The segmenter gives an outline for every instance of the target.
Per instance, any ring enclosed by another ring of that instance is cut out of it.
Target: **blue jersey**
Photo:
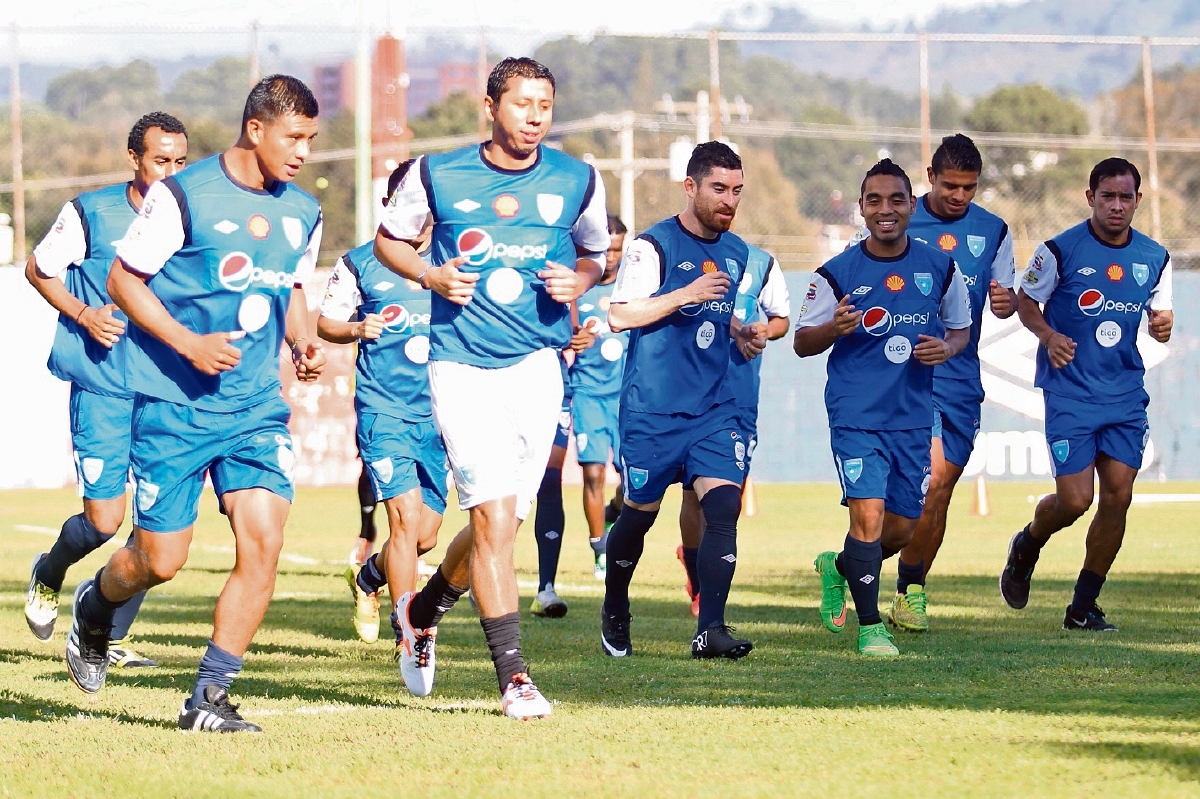
[[[79,195],[64,208],[53,228],[34,253],[39,272],[47,276],[62,275],[68,291],[90,307],[96,308],[112,303],[106,289],[107,277],[115,257],[115,243],[121,239],[138,213],[128,199],[129,183],[123,183]],[[126,323],[126,334],[119,337],[111,349],[103,346],[72,318],[60,314],[51,352],[47,366],[54,375],[92,393],[115,397],[129,397],[133,394],[125,385],[125,353],[130,324],[123,313],[114,310],[113,316]]]
[[[622,262],[612,300],[613,304],[643,297],[664,295],[686,286],[704,274],[720,271],[731,276],[731,292],[721,299],[685,306],[652,324],[631,331],[620,402],[623,409],[642,413],[699,415],[734,398],[734,388],[728,379],[730,329],[735,293],[749,257],[749,245],[728,231],[709,241],[690,234],[675,216],[652,226],[632,243]]]
[[[620,393],[625,363],[625,355],[629,342],[628,331],[614,332],[608,325],[607,316],[612,294],[616,284],[615,280],[607,284],[597,284],[579,298],[577,303],[579,324],[585,327],[590,325],[597,335],[593,346],[577,354],[570,372],[570,387],[572,391],[598,398],[618,397]]]
[[[222,156],[213,156],[155,184],[148,193],[141,212],[116,251],[129,268],[149,278],[147,283],[171,316],[197,335],[242,330],[246,336],[230,343],[241,351],[240,362],[232,369],[211,377],[200,372],[175,350],[132,325],[128,383],[137,393],[210,411],[236,411],[255,405],[280,394],[279,361],[292,289],[311,273],[319,245],[321,212],[317,200],[290,183],[276,182],[270,191],[244,187],[226,172]]]
[[[419,423],[432,420],[428,376],[430,298],[431,292],[389,270],[374,257],[372,241],[344,254],[335,267],[320,312],[339,321],[361,320],[371,313],[383,316],[385,325],[379,339],[359,339],[356,362],[355,409]]]
[[[1044,346],[1037,349],[1035,384],[1048,394],[1096,403],[1118,403],[1144,390],[1144,366],[1136,344],[1140,322],[1147,308],[1170,310],[1170,256],[1160,244],[1131,228],[1128,243],[1118,247],[1103,242],[1094,234],[1089,220],[1040,245],[1021,279],[1021,291],[1044,305],[1043,314],[1048,326],[1076,342],[1073,360],[1061,369],[1052,367]]]
[[[734,315],[745,324],[751,324],[760,320],[759,297],[767,280],[768,273],[775,261],[770,254],[754,246],[749,246],[746,269],[737,286]],[[738,407],[757,408],[759,396],[761,361],[761,356],[748,361],[731,338],[729,346],[729,372],[728,379],[734,391]]]
[[[965,285],[950,256],[909,238],[905,251],[899,256],[885,258],[872,255],[863,241],[831,259],[813,275],[797,325],[801,327],[815,326],[831,320],[837,304],[848,294],[856,310],[864,312],[857,329],[837,339],[828,357],[825,398],[830,427],[870,430],[897,430],[931,428],[933,419],[932,368],[922,364],[912,355],[920,334],[938,336],[942,325],[959,330],[970,326],[970,308]]]
[[[938,216],[931,210],[927,194],[919,200],[907,230],[908,235],[951,256],[966,285],[970,297],[972,321],[969,344],[962,352],[934,369],[935,380],[943,379],[969,381],[976,389],[976,393],[982,392],[978,351],[984,309],[988,299],[990,280],[995,279],[1001,287],[1012,288],[1014,280],[1014,258],[1011,238],[1007,224],[1002,219],[972,202],[963,216],[953,219]]]

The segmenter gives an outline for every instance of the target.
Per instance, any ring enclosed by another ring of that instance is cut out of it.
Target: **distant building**
[[[474,94],[480,93],[476,62],[450,62],[437,65],[424,65],[414,64],[409,67],[406,105],[408,115],[420,116],[432,105],[459,91],[465,91]],[[317,66],[314,74],[313,89],[324,114],[335,115],[345,110],[353,110],[355,106],[355,68],[352,60],[340,64]],[[377,44],[375,68],[379,66],[380,51]]]

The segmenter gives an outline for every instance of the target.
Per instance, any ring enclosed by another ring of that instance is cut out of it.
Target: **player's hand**
[[[999,285],[998,281],[992,279],[989,284],[989,300],[992,313],[999,318],[1008,318],[1015,311],[1013,303],[1012,294],[1010,290]]]
[[[767,341],[766,334],[766,325],[760,321],[747,325],[743,325],[733,332],[735,345],[747,361],[753,360],[764,352]]]
[[[720,299],[726,295],[731,284],[730,276],[722,272],[718,271],[703,275],[679,290],[683,301],[682,305],[691,305]]]
[[[570,268],[552,261],[546,260],[546,268],[537,273],[537,277],[544,281],[547,293],[555,301],[565,304],[572,302],[584,294],[590,287],[586,278]]]
[[[1073,361],[1076,344],[1071,338],[1052,330],[1049,335],[1043,343],[1052,365],[1056,368],[1062,368]]]
[[[589,348],[594,345],[596,338],[596,326],[598,322],[597,318],[591,317],[580,327],[576,327],[570,342],[570,349],[577,353]]]
[[[471,300],[475,290],[475,285],[481,275],[477,273],[466,273],[457,268],[467,262],[466,257],[461,256],[448,261],[440,267],[432,267],[425,275],[422,285],[457,305],[466,306]]]
[[[113,304],[107,304],[98,308],[88,306],[82,311],[77,319],[77,324],[84,328],[91,337],[107,348],[111,348],[125,331],[125,323],[113,316],[113,311],[117,310],[117,306]]]
[[[355,337],[361,339],[373,340],[379,338],[385,325],[384,317],[380,314],[374,313],[369,313],[355,327]]]
[[[946,362],[954,353],[949,344],[943,339],[923,334],[918,334],[918,344],[913,349],[913,355],[921,363],[928,366],[935,366]]]
[[[850,301],[850,295],[845,295],[839,303],[834,313],[833,322],[833,328],[838,337],[848,335],[856,330],[859,325],[863,315],[863,311],[857,311]]]
[[[181,353],[195,368],[204,374],[212,376],[233,369],[240,362],[241,350],[233,346],[229,342],[240,340],[246,335],[245,331],[233,331],[194,336],[186,351]]]
[[[1152,309],[1148,309],[1149,318],[1148,321],[1148,331],[1155,340],[1161,343],[1166,343],[1170,339],[1173,327],[1173,311],[1156,311]]]
[[[327,362],[327,358],[323,351],[323,344],[319,340],[304,338],[292,349],[292,353],[297,379],[303,382],[313,382],[317,380]]]

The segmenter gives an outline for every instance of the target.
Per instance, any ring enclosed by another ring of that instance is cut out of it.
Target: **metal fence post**
[[[373,238],[372,168],[371,157],[371,68],[369,35],[366,18],[365,0],[358,0],[358,40],[356,60],[355,155],[355,223],[356,243],[361,244]]]
[[[13,184],[13,209],[12,220],[14,232],[14,263],[22,264],[26,258],[25,198],[23,172],[23,153],[21,107],[21,94],[19,72],[19,38],[18,25],[14,22],[11,29],[10,70],[11,143]]]
[[[714,140],[720,140],[722,132],[720,76],[719,55],[719,46],[718,32],[714,29],[709,31],[710,101],[712,109],[710,115],[712,122],[712,136]]]
[[[1157,241],[1161,241],[1162,237],[1156,131],[1153,79],[1150,41],[1148,37],[1142,40],[1142,65],[1146,123],[1146,131],[1151,207],[1151,236]]]
[[[259,25],[257,21],[251,24],[250,39],[249,82],[252,89],[257,84],[261,77],[259,58]]]
[[[929,85],[928,34],[923,32],[919,36],[919,67],[920,101],[921,163],[921,174],[923,179],[924,168],[930,165],[932,156]]]
[[[621,161],[619,214],[622,221],[631,233],[635,231],[635,192],[634,149],[634,115],[632,111],[627,111],[621,116],[620,141],[620,155]]]

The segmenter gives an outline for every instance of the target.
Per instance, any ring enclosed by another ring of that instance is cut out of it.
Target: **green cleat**
[[[861,655],[873,657],[894,657],[899,655],[899,651],[895,645],[893,636],[889,633],[884,624],[880,623],[860,627],[858,646]]]
[[[357,635],[364,643],[374,643],[378,640],[379,630],[379,601],[378,594],[369,594],[365,592],[358,586],[357,579],[361,566],[352,565],[347,567],[344,575],[352,593],[355,609],[352,621]]]
[[[921,585],[917,584],[907,586],[906,594],[896,594],[887,613],[887,618],[893,626],[911,632],[923,632],[928,631],[929,625],[926,607],[927,603],[927,597]]]
[[[832,633],[840,633],[844,627],[847,616],[847,600],[848,588],[845,578],[838,572],[835,563],[837,554],[829,550],[819,554],[814,562],[814,566],[821,579],[822,595],[820,606],[821,620]]]

